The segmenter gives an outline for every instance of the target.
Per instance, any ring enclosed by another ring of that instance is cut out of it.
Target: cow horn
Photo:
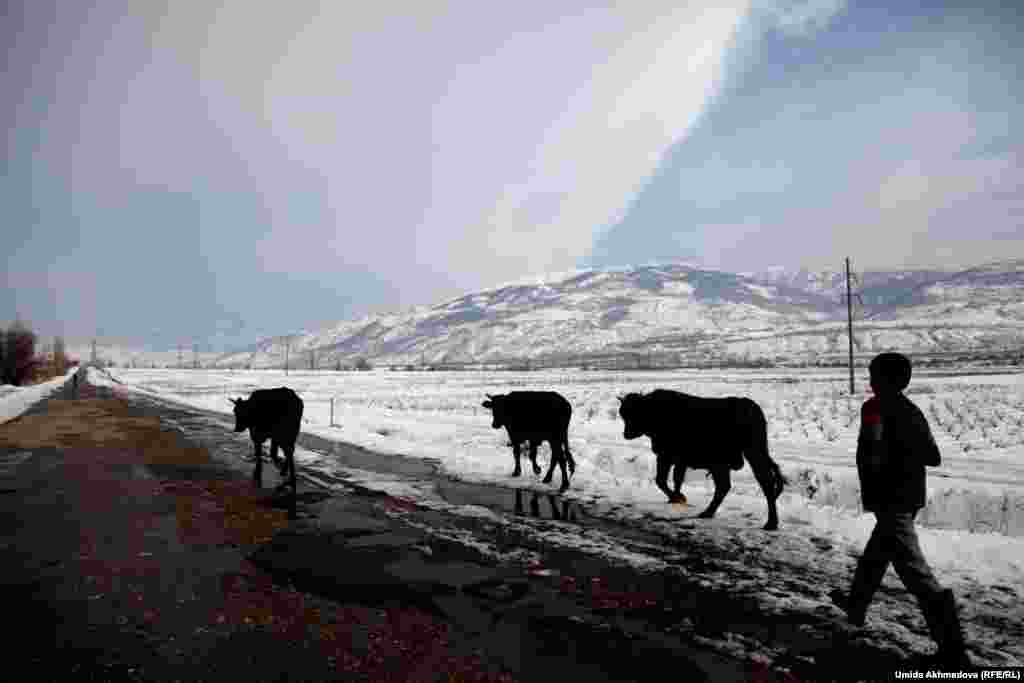
[[[488,393],[485,393],[485,396],[489,399],[493,399],[494,397],[494,396]]]
[[[233,404],[237,404],[238,402],[238,400],[234,398],[230,398],[229,396],[229,401],[233,403]]]

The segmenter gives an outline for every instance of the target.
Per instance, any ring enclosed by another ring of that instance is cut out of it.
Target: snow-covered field
[[[867,394],[850,398],[845,373],[821,370],[754,370],[646,372],[589,372],[570,370],[535,372],[311,372],[118,369],[111,375],[126,387],[230,415],[229,396],[246,396],[254,389],[288,385],[305,399],[304,431],[378,451],[439,460],[450,475],[462,480],[554,490],[529,475],[511,480],[512,459],[504,430],[491,430],[489,412],[480,405],[486,394],[528,389],[549,389],[561,392],[574,407],[569,441],[578,466],[567,497],[601,504],[616,516],[668,520],[697,513],[709,500],[714,487],[703,471],[689,471],[685,488],[692,507],[680,509],[668,505],[653,483],[654,461],[647,438],[626,442],[622,437],[616,395],[664,387],[704,396],[748,395],[762,405],[769,422],[769,449],[791,483],[779,501],[782,529],[799,529],[862,549],[874,520],[861,512],[854,456],[859,405]],[[942,466],[928,471],[929,503],[920,516],[922,546],[937,570],[1013,585],[1024,595],[1024,374],[958,376],[949,372],[917,372],[907,394],[927,413],[942,453]],[[747,466],[733,475],[734,484],[717,518],[737,520],[756,528],[766,519],[766,503]],[[539,460],[546,466],[548,451],[544,444]]]
[[[17,387],[9,385],[0,385],[0,425],[19,416],[35,403],[45,398],[68,382],[78,368],[72,368],[64,375],[36,385]]]

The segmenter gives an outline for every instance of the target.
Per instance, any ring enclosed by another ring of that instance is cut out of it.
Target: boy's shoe
[[[930,633],[938,646],[938,650],[930,660],[937,665],[963,668],[972,666],[971,660],[967,653],[954,595],[952,589],[945,589],[936,595],[919,599]]]
[[[834,604],[846,613],[848,619],[851,624],[857,627],[864,627],[866,616],[866,607],[853,606],[849,597],[846,593],[836,588],[828,594]]]

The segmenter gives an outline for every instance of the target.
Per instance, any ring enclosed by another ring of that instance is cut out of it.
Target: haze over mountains
[[[290,367],[331,368],[365,358],[379,364],[538,362],[583,362],[613,357],[644,357],[661,362],[705,360],[786,361],[844,357],[847,351],[844,272],[777,269],[758,273],[734,273],[681,263],[624,268],[586,270],[493,288],[407,312],[343,321],[313,332],[267,339],[240,351],[222,355],[213,362],[220,367],[281,367],[288,352]],[[891,348],[918,353],[1020,351],[1024,337],[1024,258],[990,263],[966,270],[881,270],[862,273],[855,284],[855,347],[859,354]]]

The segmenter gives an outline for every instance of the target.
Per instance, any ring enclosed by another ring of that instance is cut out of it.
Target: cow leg
[[[536,457],[539,445],[539,442],[530,441],[529,450],[529,457],[532,463],[533,471],[535,475],[539,475],[542,469],[537,463]]]
[[[294,443],[291,444],[283,443],[280,446],[283,452],[283,458],[278,460],[277,464],[278,470],[282,480],[278,487],[279,489],[283,489],[291,483],[294,489]]]
[[[279,444],[276,439],[272,438],[271,440],[270,453],[270,460],[278,469],[280,474],[284,477],[284,463],[278,455]]]
[[[282,464],[294,478],[295,472],[294,457],[295,443],[293,442],[284,447],[285,458]],[[282,477],[284,473],[282,470]]]
[[[297,479],[294,462],[294,442],[286,448],[286,466],[290,472],[290,478],[291,498],[289,510],[289,519],[293,520],[297,519]]]
[[[253,475],[254,481],[257,487],[262,487],[262,442],[254,442],[254,455],[256,463]]]
[[[297,519],[297,486],[296,473],[294,465],[294,443],[289,444],[283,443],[280,446],[284,455],[283,461],[279,466],[279,471],[283,480],[278,485],[275,490],[280,492],[288,488],[292,489],[288,508],[290,521]]]
[[[686,496],[681,493],[681,488],[684,481],[687,468],[684,464],[677,462],[674,466],[673,472],[674,494],[675,500],[672,502],[684,503],[687,501]]]
[[[515,465],[514,470],[512,474],[513,477],[517,477],[521,476],[520,455],[520,442],[513,442],[512,444],[514,461]]]
[[[731,479],[728,467],[721,467],[711,470],[711,472],[715,485],[715,491],[712,500],[707,508],[697,516],[701,518],[712,518],[715,514],[725,496],[731,488]]]
[[[553,441],[549,441],[551,448],[551,457],[548,470],[545,476],[542,480],[543,483],[549,483],[551,482],[555,467],[560,459],[560,451]],[[539,467],[537,471],[539,474]]]
[[[563,450],[567,461],[570,474],[574,474],[575,470],[575,462],[570,450],[568,448],[568,442],[566,441],[564,447],[563,445]]]
[[[668,457],[658,456],[656,466],[656,473],[655,482],[659,489],[665,493],[670,502],[674,502],[674,497],[672,492],[667,485],[669,470],[671,466],[671,462]]]
[[[561,470],[562,478],[562,483],[560,487],[560,491],[563,492],[569,488],[569,476],[567,472],[567,457],[560,444],[552,447],[552,464],[556,463],[556,457]]]

